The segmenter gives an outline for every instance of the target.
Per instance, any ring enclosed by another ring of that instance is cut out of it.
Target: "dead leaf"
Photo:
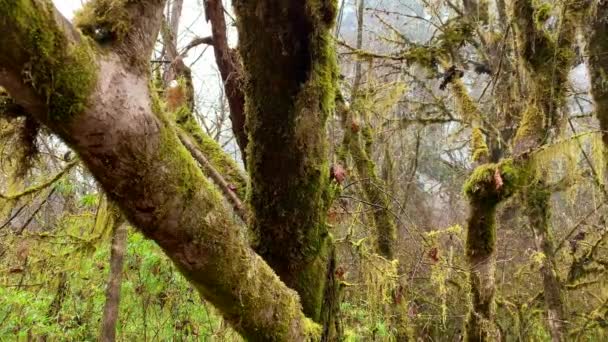
[[[504,184],[499,170],[498,167],[495,171],[494,176],[495,189],[498,190],[500,190]]]
[[[345,180],[347,172],[346,171],[340,164],[336,164],[331,166],[330,171],[330,179],[334,179],[338,184],[340,184]]]

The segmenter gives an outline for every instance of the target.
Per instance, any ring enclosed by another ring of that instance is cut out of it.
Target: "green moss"
[[[86,3],[84,7],[75,14],[74,23],[79,28],[87,35],[94,38],[101,43],[120,40],[124,39],[129,30],[130,24],[129,14],[125,6],[128,0],[94,0]]]
[[[542,111],[533,103],[529,103],[524,111],[522,115],[521,121],[516,133],[514,140],[515,144],[526,139],[530,138],[534,139],[534,137],[544,130],[545,124],[545,117]]]
[[[96,82],[96,61],[89,41],[83,38],[77,43],[70,42],[65,37],[65,33],[57,26],[51,4],[41,7],[28,0],[1,0],[0,7],[1,25],[7,25],[16,35],[6,35],[0,38],[0,42],[4,46],[16,46],[5,53],[0,59],[5,60],[7,66],[26,60],[22,69],[23,81],[30,84],[39,94],[45,98],[48,106],[48,116],[51,121],[57,121],[67,119],[82,112],[86,107],[86,102]]]
[[[467,229],[466,249],[468,258],[482,258],[493,253],[496,239],[495,215],[498,204],[514,194],[522,184],[522,180],[527,173],[520,167],[516,165],[513,160],[508,159],[496,164],[485,164],[476,168],[465,184],[464,191],[469,201],[470,207]]]
[[[522,125],[518,133],[518,138],[534,135],[536,142],[541,142],[549,128],[555,126],[559,121],[558,115],[559,109],[565,105],[567,79],[575,57],[573,46],[576,40],[576,30],[582,16],[590,1],[570,1],[563,4],[564,8],[558,30],[556,34],[546,31],[542,26],[552,10],[552,5],[545,3],[539,4],[535,7],[531,0],[515,0],[513,6],[517,41],[524,64],[529,76],[532,94],[528,107],[524,113]]]
[[[475,202],[482,202],[497,203],[511,196],[522,183],[522,176],[524,172],[521,167],[517,166],[512,159],[508,159],[496,164],[485,164],[480,166],[475,169],[469,178],[465,183],[463,187],[464,192],[469,200]]]
[[[472,131],[472,148],[473,152],[472,159],[475,161],[481,161],[487,159],[489,155],[489,149],[486,143],[481,129],[476,127]]]
[[[271,266],[285,283],[301,295],[305,313],[315,321],[319,320],[327,265],[326,244],[331,243],[328,239],[328,227],[325,221],[331,198],[326,123],[334,108],[337,72],[331,28],[336,13],[336,2],[332,0],[312,0],[296,2],[281,0],[271,5],[240,0],[233,2],[238,16],[239,48],[244,61],[247,122],[250,141],[247,162],[252,186],[249,197],[252,213],[251,229],[257,234],[256,250]]]
[[[536,25],[537,29],[541,29],[542,30],[545,23],[550,17],[553,9],[553,5],[545,2],[536,7],[534,11],[534,21]]]

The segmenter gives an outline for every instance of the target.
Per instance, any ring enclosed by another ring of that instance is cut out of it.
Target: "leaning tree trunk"
[[[251,228],[256,235],[255,248],[287,285],[299,293],[306,315],[320,323],[328,304],[336,300],[327,297],[326,289],[336,288],[330,284],[333,246],[326,222],[326,212],[331,202],[332,195],[329,191],[329,173],[326,122],[334,107],[337,73],[331,31],[336,10],[335,0],[307,0],[303,1],[275,0],[251,1],[239,0],[234,2],[238,18],[239,48],[244,64],[247,123],[249,134],[248,167],[251,183],[250,203],[252,211]]]
[[[237,50],[229,48],[226,31],[226,24],[224,15],[225,11],[221,0],[206,0],[206,4],[205,8],[207,20],[211,22],[212,42],[216,63],[222,79],[226,96],[230,111],[230,117],[232,124],[232,130],[241,153],[243,162],[247,165],[247,155],[248,137],[245,125],[246,118],[245,111],[245,96],[243,90],[243,73],[241,64],[238,58]]]
[[[362,79],[362,71],[361,60],[356,60],[355,65],[355,72],[351,94],[352,108],[346,104],[342,94],[337,94],[336,103],[336,109],[341,119],[344,132],[343,144],[340,154],[340,160],[345,161],[348,154],[352,157],[357,176],[362,180],[361,186],[365,197],[367,201],[376,205],[373,209],[371,218],[374,224],[376,233],[375,239],[377,252],[388,260],[395,259],[396,229],[395,219],[389,209],[390,201],[385,189],[384,182],[376,173],[376,166],[367,149],[371,149],[372,139],[371,134],[363,134],[371,132],[371,127],[362,128],[358,117],[361,98],[360,90]],[[363,43],[363,29],[365,5],[365,0],[359,0],[357,12],[357,31],[356,48],[361,50]]]
[[[297,294],[285,285],[262,258],[255,254],[241,235],[239,226],[225,209],[222,198],[205,177],[179,140],[161,105],[151,95],[147,61],[159,31],[164,0],[112,2],[123,6],[108,6],[105,0],[89,1],[79,18],[82,29],[94,39],[84,37],[45,0],[0,0],[0,45],[6,48],[0,56],[0,83],[25,111],[44,124],[73,148],[111,199],[117,203],[133,226],[158,244],[203,297],[215,305],[229,323],[247,339],[254,341],[299,341],[320,339],[321,327],[305,317]],[[284,24],[288,28],[300,28],[303,22],[314,21],[310,28],[323,33],[329,24],[312,20],[333,17],[303,10],[297,14],[306,14]],[[311,61],[315,75],[325,75],[322,61],[330,60],[331,48],[324,55],[311,47],[300,60]],[[249,41],[266,42],[273,31],[271,27],[260,26],[248,35]],[[299,130],[298,141],[307,142],[318,130]],[[269,72],[264,80],[282,89],[284,78],[274,79]],[[270,88],[255,91],[256,98],[272,99]],[[307,244],[306,256],[323,251],[320,245]],[[257,48],[248,43],[242,50],[245,55]],[[318,171],[320,183],[328,174],[321,166]],[[308,10],[321,10],[314,3],[306,6]],[[300,106],[300,113],[311,113],[306,107]],[[303,70],[287,63],[288,70]],[[311,94],[312,102],[321,98]],[[310,121],[300,120],[300,127]],[[333,82],[319,82],[325,86]],[[273,8],[267,3],[262,8]]]

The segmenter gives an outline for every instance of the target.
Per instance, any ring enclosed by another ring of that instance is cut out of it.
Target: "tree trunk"
[[[321,328],[304,316],[297,294],[286,286],[266,263],[250,249],[240,232],[240,227],[226,211],[221,197],[204,176],[192,158],[181,144],[158,102],[150,95],[147,65],[160,25],[164,1],[157,0],[124,2],[124,7],[104,9],[118,13],[105,13],[104,18],[122,21],[121,25],[98,21],[95,10],[101,1],[88,2],[78,20],[84,32],[90,34],[100,46],[93,49],[94,42],[81,36],[46,0],[0,0],[0,45],[10,48],[0,55],[0,83],[18,103],[72,147],[111,199],[115,201],[132,224],[161,247],[185,276],[207,300],[216,306],[228,322],[247,339],[254,341],[300,341],[320,339]],[[263,41],[268,33],[257,31],[259,40]],[[273,97],[259,94],[265,99]]]
[[[513,5],[516,37],[518,41],[519,52],[529,79],[531,95],[522,114],[522,120],[515,136],[515,152],[525,156],[549,141],[552,131],[558,129],[563,119],[560,115],[560,109],[565,106],[566,90],[569,72],[573,64],[574,56],[570,52],[575,42],[577,25],[590,2],[568,2],[563,4],[564,8],[558,38],[553,37],[543,30],[538,28],[538,24],[535,20],[535,10],[530,0],[516,0]],[[541,273],[549,328],[553,341],[562,341],[566,335],[566,313],[563,307],[562,291],[555,265],[555,255],[549,223],[550,211],[550,194],[536,174],[535,165],[528,157],[524,157],[526,164],[526,182],[523,192],[526,202],[526,209],[535,237],[537,249],[544,257]],[[548,59],[553,63],[547,63]]]
[[[326,288],[330,288],[331,256],[334,248],[325,219],[333,195],[329,191],[329,173],[326,122],[334,107],[337,73],[331,31],[336,10],[335,0],[310,0],[302,1],[274,0],[250,1],[240,0],[234,2],[240,41],[239,49],[244,63],[247,126],[250,135],[248,165],[251,183],[250,203],[252,210],[251,228],[256,236],[255,249],[277,273],[284,282],[299,293],[305,314],[317,322],[322,322],[322,312],[327,305]]]
[[[99,340],[105,342],[116,341],[116,323],[118,318],[120,303],[120,296],[124,259],[124,255],[126,251],[128,232],[127,225],[123,222],[118,221],[114,223],[114,229],[111,247],[110,266],[110,271],[106,291],[106,301],[104,306],[102,322],[102,328]]]
[[[562,295],[562,286],[557,271],[555,259],[555,249],[553,239],[550,228],[550,193],[546,190],[542,190],[542,186],[536,186],[525,193],[526,211],[532,228],[534,232],[536,247],[538,251],[543,253],[543,259],[541,269],[544,299],[547,312],[547,318],[552,340],[554,342],[564,341],[566,337],[566,330],[564,318],[566,317]]]
[[[500,335],[494,320],[495,264],[496,230],[496,209],[498,205],[513,194],[520,182],[519,175],[520,171],[511,159],[498,164],[488,164],[480,166],[474,171],[465,185],[464,190],[470,204],[470,214],[467,222],[466,255],[470,270],[469,277],[472,305],[465,327],[465,341],[494,341],[499,339]]]
[[[595,115],[599,121],[604,145],[608,152],[608,56],[605,51],[608,51],[608,2],[604,1],[600,1],[596,6],[594,15],[592,17],[591,23],[588,27],[589,33],[587,43],[588,67],[591,80],[591,92],[595,106]],[[608,155],[605,160],[608,162]]]

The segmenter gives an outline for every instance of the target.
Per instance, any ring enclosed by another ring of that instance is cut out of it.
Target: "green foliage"
[[[96,340],[105,298],[105,285],[108,276],[109,240],[97,243],[95,249],[83,248],[84,238],[68,234],[72,231],[79,232],[83,224],[93,218],[83,216],[65,221],[66,234],[41,236],[31,235],[24,239],[18,239],[13,242],[19,247],[11,251],[10,257],[4,258],[0,264],[0,283],[0,340],[6,339],[44,336],[51,340]],[[140,233],[132,233],[129,237],[124,268],[117,336],[119,340],[163,340],[184,339],[188,340],[227,339],[236,341],[240,339],[237,334],[223,326],[214,309],[200,299],[198,294],[152,241],[145,239]],[[49,307],[56,294],[57,280],[61,272],[67,272],[68,292],[61,304],[61,309],[56,317],[48,317]],[[6,271],[19,265],[19,251],[23,252],[23,244],[27,244],[29,262],[23,273],[10,273]],[[22,287],[17,286],[21,281]]]

